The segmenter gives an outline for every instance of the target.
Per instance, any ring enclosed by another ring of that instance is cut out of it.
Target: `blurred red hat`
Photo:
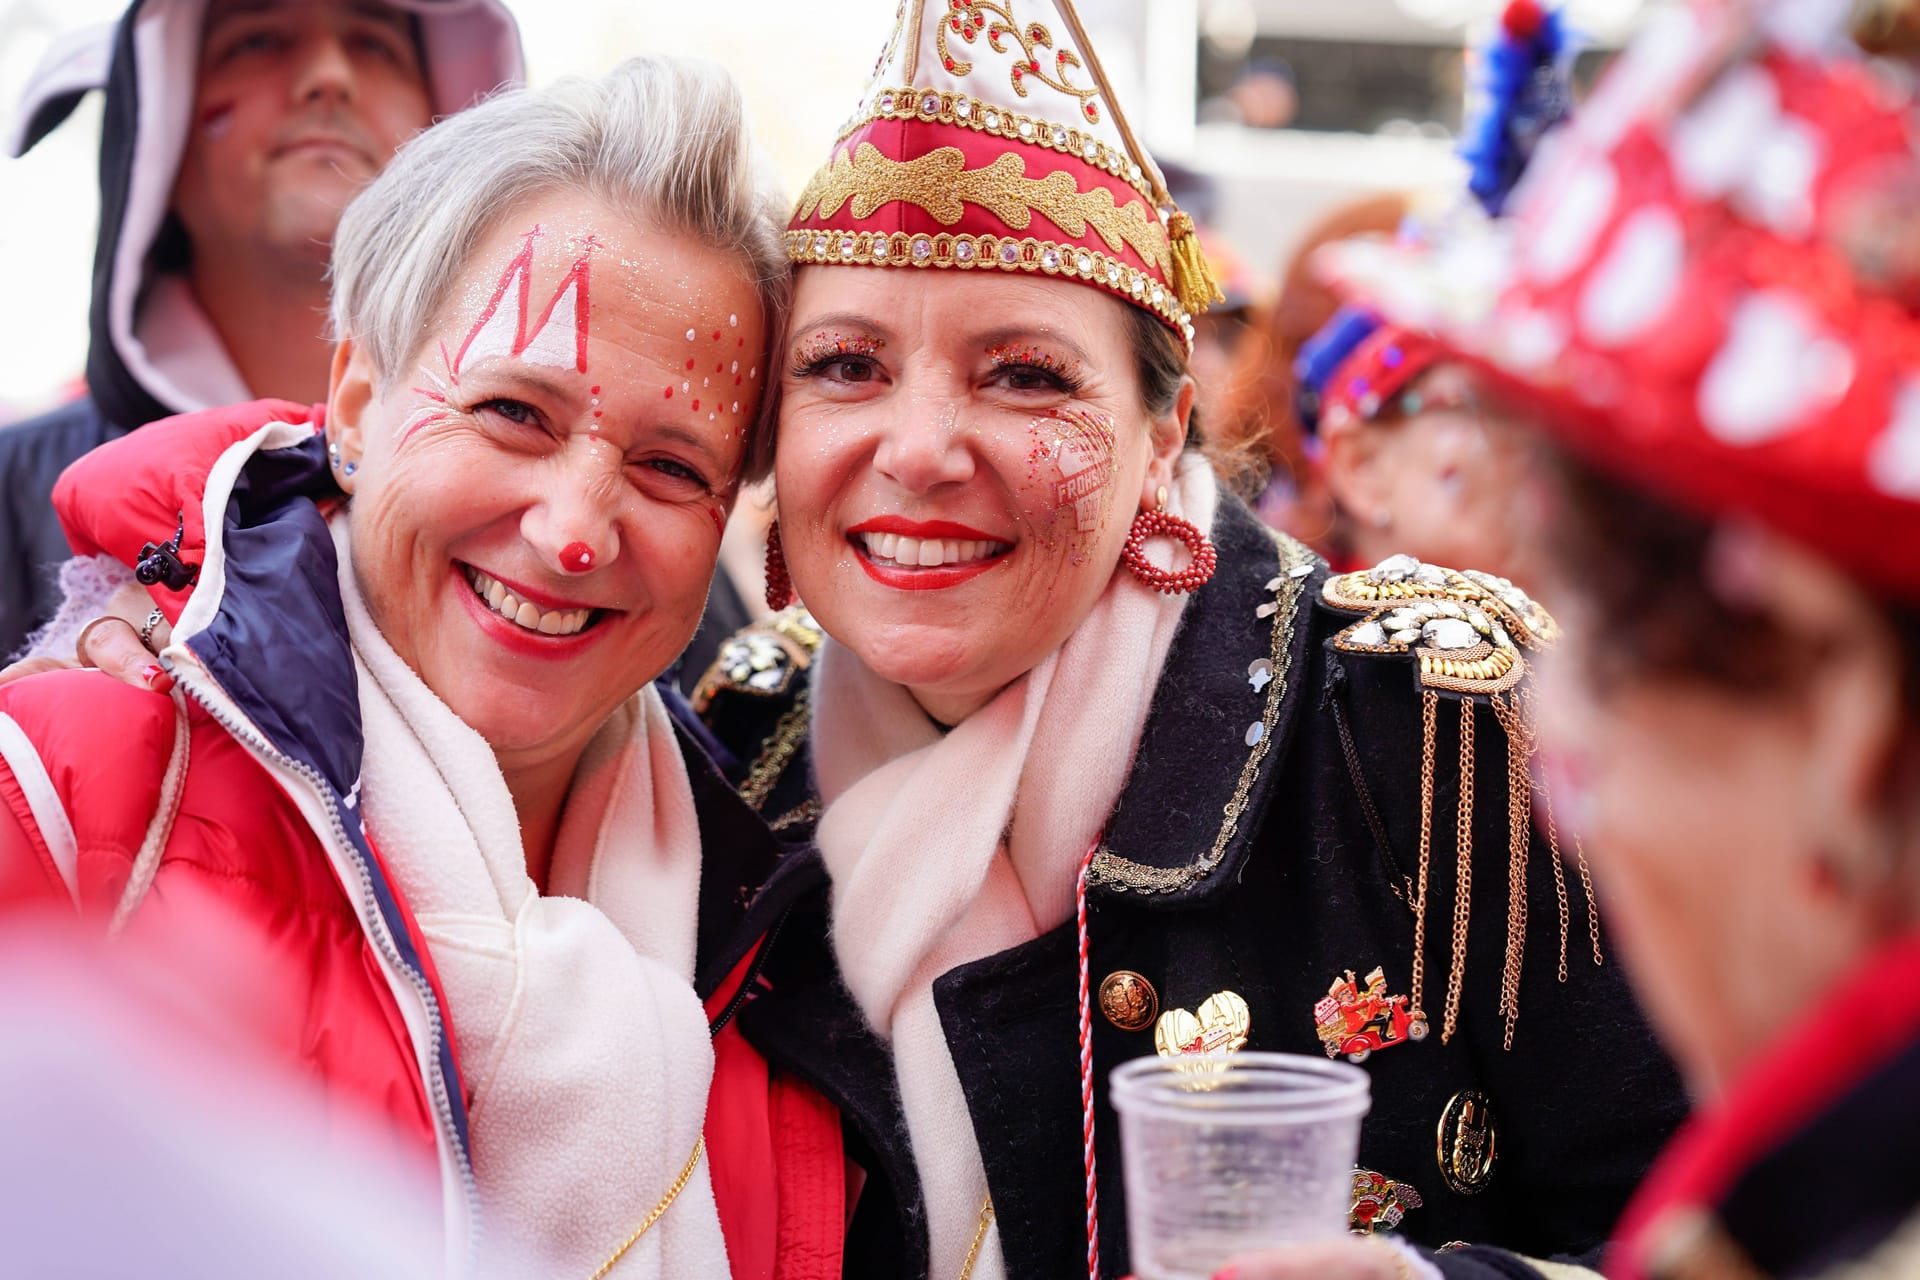
[[[1458,228],[1423,247],[1349,243],[1329,250],[1326,265],[1341,286],[1400,323],[1423,328],[1542,410],[1548,429],[1591,460],[1698,510],[1753,517],[1819,550],[1872,586],[1920,600],[1920,168],[1911,82],[1873,65],[1847,35],[1847,6],[1806,0],[1698,0],[1655,13],[1576,117],[1543,152],[1516,195],[1509,224]]]

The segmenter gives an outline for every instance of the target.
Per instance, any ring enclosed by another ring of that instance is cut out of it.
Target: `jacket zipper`
[[[171,663],[178,686],[230,734],[274,766],[303,780],[324,803],[336,848],[345,850],[359,877],[363,900],[377,921],[377,927],[368,930],[385,961],[409,980],[420,998],[427,1017],[431,1071],[428,1083],[429,1099],[442,1130],[456,1154],[468,1216],[467,1263],[477,1257],[481,1221],[476,1181],[469,1152],[455,1125],[448,1086],[440,1058],[446,1031],[437,998],[423,971],[406,961],[393,941],[389,928],[374,900],[372,874],[365,857],[346,834],[331,785],[318,770],[279,751],[253,728],[236,720],[197,685],[181,663]]]

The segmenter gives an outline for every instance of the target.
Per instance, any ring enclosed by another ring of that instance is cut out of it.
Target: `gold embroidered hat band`
[[[825,164],[801,193],[788,227],[787,252],[795,263],[1016,271],[1053,276],[1094,286],[1153,313],[1191,346],[1193,316],[1221,298],[1188,216],[1174,208],[1161,175],[1126,124],[1069,0],[904,0],[868,87]]]

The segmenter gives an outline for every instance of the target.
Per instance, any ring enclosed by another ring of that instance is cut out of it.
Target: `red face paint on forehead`
[[[521,249],[505,266],[490,297],[449,365],[454,376],[471,361],[494,355],[505,355],[535,363],[587,372],[590,302],[590,261],[599,244],[591,235],[585,238],[582,250],[536,317],[532,312],[532,278],[535,248],[543,229],[537,224],[526,232]],[[561,330],[551,336],[545,332],[558,315]],[[565,329],[572,328],[572,350],[567,351]]]

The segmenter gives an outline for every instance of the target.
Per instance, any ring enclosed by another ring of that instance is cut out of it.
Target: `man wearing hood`
[[[161,417],[269,396],[316,403],[326,398],[331,347],[324,334],[329,246],[338,214],[409,136],[524,73],[517,29],[501,0],[134,0],[112,33],[104,78],[53,73],[30,95],[13,150],[19,154],[60,123],[89,88],[104,87],[100,226],[95,259],[85,398],[0,432],[0,655],[11,653],[60,606],[62,593],[53,568],[72,555],[49,502],[53,484],[67,463],[116,436]]]

